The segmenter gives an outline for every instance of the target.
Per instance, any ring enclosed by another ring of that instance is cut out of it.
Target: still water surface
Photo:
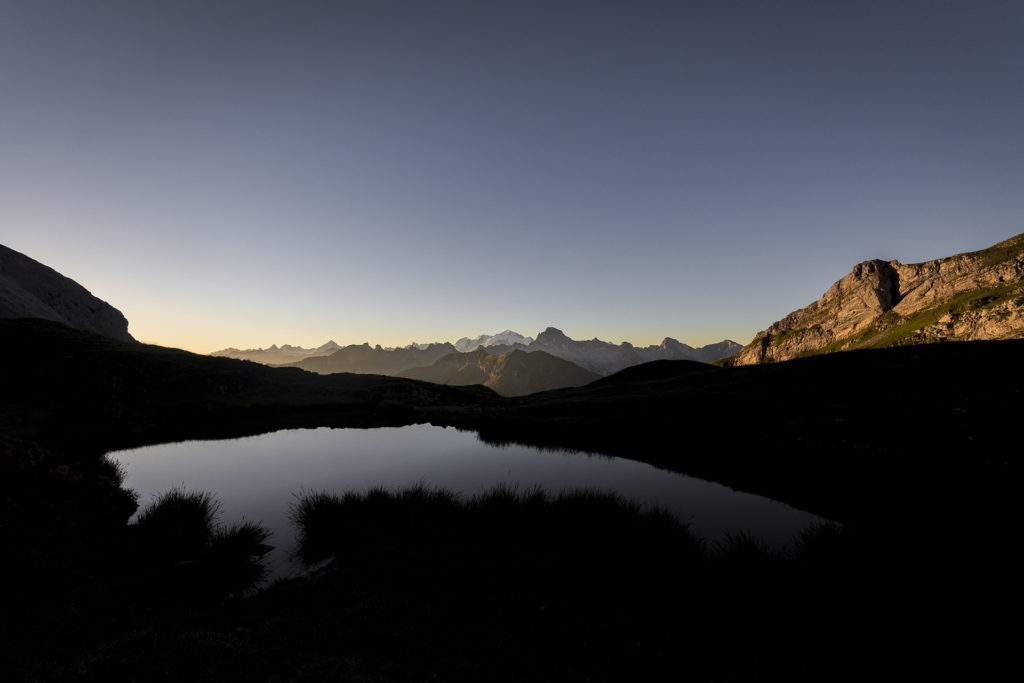
[[[125,486],[138,492],[141,509],[158,495],[174,487],[213,492],[223,504],[221,522],[258,521],[274,533],[269,542],[276,548],[267,558],[272,577],[299,573],[288,557],[294,549],[295,532],[288,517],[289,505],[301,493],[313,491],[360,491],[379,486],[396,489],[418,484],[447,489],[469,497],[504,483],[524,491],[539,486],[550,492],[581,489],[610,490],[644,505],[658,505],[672,512],[698,535],[712,541],[743,530],[777,548],[791,543],[793,536],[821,518],[763,497],[739,492],[718,484],[658,469],[641,462],[582,453],[544,450],[518,445],[494,446],[483,443],[474,434],[424,424],[395,428],[286,430],[242,439],[179,442],[114,452],[107,456],[123,464],[127,473]]]

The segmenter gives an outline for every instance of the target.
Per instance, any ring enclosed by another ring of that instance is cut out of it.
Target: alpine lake
[[[578,452],[547,450],[517,445],[492,445],[479,440],[475,433],[428,425],[367,429],[306,429],[286,430],[238,439],[178,442],[112,452],[106,457],[121,464],[126,474],[124,486],[137,492],[141,510],[170,488],[212,492],[222,505],[219,523],[259,522],[273,533],[268,542],[275,547],[266,557],[270,579],[301,574],[299,564],[292,561],[296,534],[288,513],[298,496],[312,492],[361,492],[377,487],[398,490],[418,485],[448,490],[468,498],[502,485],[525,493],[539,487],[553,495],[563,491],[592,490],[612,492],[644,506],[658,506],[673,513],[697,535],[712,543],[743,532],[776,549],[790,545],[800,532],[824,519],[767,498],[737,491],[723,485],[660,469],[638,461]]]

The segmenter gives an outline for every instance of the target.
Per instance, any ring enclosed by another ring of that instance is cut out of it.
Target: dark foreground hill
[[[206,356],[158,346],[124,342],[67,328],[42,319],[0,320],[0,375],[4,389],[0,394],[0,434],[35,441],[69,453],[90,453],[154,442],[239,435],[300,426],[376,426],[424,421],[433,409],[455,417],[465,408],[478,409],[499,398],[484,387],[448,387],[406,379],[366,374],[319,375],[294,368],[273,368],[247,361]]]
[[[481,434],[494,440],[526,440],[630,457],[767,495],[832,518],[848,518],[929,496],[944,497],[946,485],[1001,487],[1020,471],[1021,457],[1013,431],[1024,409],[1024,340],[916,346],[835,354],[766,365],[722,368],[695,363],[666,361],[634,367],[584,387],[546,392],[517,400],[481,427]]]
[[[723,368],[687,361],[662,361],[633,367],[585,386],[504,399],[482,386],[452,387],[402,378],[351,374],[323,375],[109,339],[40,320],[0,320],[0,424],[4,435],[70,453],[90,453],[168,440],[238,435],[298,426],[376,426],[427,421],[477,430],[487,438],[573,448],[624,456],[766,494],[836,519],[879,502],[878,495],[864,497],[857,489],[901,491],[906,482],[949,476],[998,482],[1019,467],[1019,449],[1012,447],[1012,430],[1024,408],[1024,341],[950,343],[823,356],[778,364]]]
[[[0,322],[0,543],[5,548],[8,599],[0,616],[3,680],[634,680],[862,680],[883,671],[913,679],[941,674],[971,680],[992,679],[1012,664],[1013,634],[999,619],[1013,608],[1021,568],[1015,554],[1021,503],[1017,425],[1024,410],[1024,341],[956,343],[836,354],[782,363],[732,368],[668,361],[633,367],[583,387],[503,399],[484,387],[451,387],[370,375],[325,376],[117,341],[37,320]],[[461,506],[433,494],[369,495],[306,521],[332,564],[313,577],[280,583],[255,596],[226,598],[212,588],[235,583],[230,567],[248,568],[262,537],[248,526],[216,531],[184,507],[155,530],[125,522],[136,505],[97,455],[108,449],[174,439],[246,434],[288,427],[389,425],[421,421],[475,429],[489,439],[576,448],[637,459],[765,494],[843,522],[843,529],[814,534],[800,550],[783,559],[742,538],[710,552],[668,519],[639,517],[629,506],[605,500],[547,501],[503,495]],[[196,529],[197,543],[182,543],[185,527]]]

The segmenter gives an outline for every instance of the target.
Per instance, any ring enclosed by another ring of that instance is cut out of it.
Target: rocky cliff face
[[[0,245],[0,318],[40,318],[61,323],[80,330],[96,333],[124,341],[135,341],[127,331],[128,322],[121,312],[93,295],[82,286],[52,269],[20,253]]]
[[[852,272],[834,284],[818,301],[790,314],[755,336],[754,340],[727,362],[738,365],[784,360],[800,356],[850,349],[936,342],[1019,338],[1024,337],[1024,238],[1022,234],[984,250],[911,265],[893,261],[872,260],[856,265]]]

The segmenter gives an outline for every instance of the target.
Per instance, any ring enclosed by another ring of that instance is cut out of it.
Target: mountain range
[[[856,265],[850,273],[832,285],[820,299],[772,324],[725,364],[743,365],[783,360],[835,351],[951,341],[997,340],[1024,337],[1024,233],[986,249],[910,265],[898,261],[870,260]]]
[[[734,354],[743,347],[729,339],[697,349],[668,337],[659,345],[638,347],[626,342],[618,345],[596,339],[584,341],[573,340],[557,328],[548,327],[534,339],[511,330],[458,339],[455,343],[414,344],[400,348],[371,347],[368,343],[340,347],[332,341],[313,350],[286,345],[240,351],[231,347],[210,355],[249,360],[266,364],[294,367],[322,374],[345,372],[393,375],[452,385],[483,384],[506,396],[517,396],[550,389],[578,386],[629,367],[656,360],[691,360],[709,363]]]
[[[740,350],[741,344],[728,340],[698,348],[694,348],[667,336],[659,345],[637,347],[626,341],[618,345],[597,339],[578,341],[570,338],[557,328],[547,327],[531,344],[495,345],[485,348],[490,353],[504,353],[511,350],[520,350],[529,352],[542,351],[571,362],[600,375],[609,375],[625,368],[656,360],[694,360],[707,363],[729,356]]]
[[[299,368],[321,374],[348,373],[399,375],[448,384],[482,383],[505,395],[577,386],[637,365],[662,360],[686,360],[723,365],[749,365],[846,350],[951,341],[996,340],[1024,337],[1024,237],[1023,233],[986,249],[910,265],[877,259],[859,263],[818,300],[774,323],[744,348],[730,340],[695,348],[668,337],[658,345],[639,347],[626,342],[615,344],[597,339],[577,341],[551,326],[532,339],[511,330],[448,342],[389,348],[364,344],[341,347],[333,341],[313,349],[284,345],[261,349],[224,349],[210,355]],[[0,245],[0,318],[40,318],[124,341],[133,341],[124,315],[77,283],[29,257]]]
[[[226,357],[256,362],[269,365],[281,365],[290,363],[314,356],[328,355],[342,347],[332,340],[316,348],[310,349],[286,344],[279,346],[275,344],[268,348],[246,349],[242,350],[234,348],[229,348],[213,352],[210,356]]]
[[[443,356],[457,352],[452,344],[446,342],[429,344],[424,348],[410,347],[386,349],[378,345],[371,347],[368,343],[344,346],[326,355],[312,356],[302,360],[288,364],[284,367],[295,367],[322,374],[330,374],[342,372],[393,375],[407,369],[430,365]]]
[[[629,367],[656,360],[695,360],[707,363],[734,353],[741,348],[739,344],[728,340],[696,349],[668,337],[658,346],[636,347],[626,341],[618,345],[596,339],[585,341],[574,341],[557,328],[549,327],[527,344],[515,340],[530,338],[509,330],[493,335],[482,335],[474,339],[462,338],[454,345],[448,342],[388,349],[367,344],[346,346],[325,355],[312,355],[286,365],[323,374],[345,372],[386,374],[421,379],[438,383],[461,385],[476,383],[486,384],[500,394],[510,396],[551,389],[578,386]],[[466,348],[475,344],[473,351],[459,351],[458,347]],[[216,355],[230,355],[226,349]]]

